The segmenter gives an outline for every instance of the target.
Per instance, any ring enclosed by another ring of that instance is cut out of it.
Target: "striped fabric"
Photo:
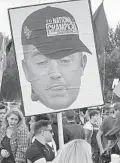
[[[26,163],[25,159],[25,155],[27,148],[29,144],[28,133],[28,129],[25,127],[20,127],[22,128],[17,128],[13,133],[10,139],[10,143],[12,152],[15,160],[15,163]],[[1,131],[0,129],[0,146],[1,150],[2,148],[1,142],[6,134],[6,131],[4,130]],[[1,161],[3,159],[1,158],[0,158]]]

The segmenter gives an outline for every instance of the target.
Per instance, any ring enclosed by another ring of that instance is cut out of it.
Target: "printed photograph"
[[[79,1],[71,1],[45,4],[13,8],[8,10],[9,14],[9,19],[11,30],[12,36],[14,41],[14,45],[19,74],[20,81],[24,106],[25,115],[33,115],[45,113],[55,112],[59,112],[65,110],[102,105],[103,105],[103,97],[102,95],[100,78],[96,51],[94,35],[93,31],[91,13],[91,7],[88,0],[81,0]]]

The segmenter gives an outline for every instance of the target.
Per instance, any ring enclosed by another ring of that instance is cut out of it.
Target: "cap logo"
[[[57,17],[55,18],[51,18],[46,20],[46,30],[48,38],[50,36],[64,35],[73,34],[78,34],[78,32],[76,24],[74,20],[73,20],[69,17]]]
[[[27,38],[28,39],[29,39],[31,34],[32,34],[32,31],[26,26],[24,26],[23,29],[24,29],[24,33]]]

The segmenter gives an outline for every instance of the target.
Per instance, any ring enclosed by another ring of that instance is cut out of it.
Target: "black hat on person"
[[[108,132],[105,136],[106,136],[108,140],[112,140],[116,139],[116,133],[120,131],[120,118],[118,118],[115,122],[111,130],[109,131]]]
[[[75,111],[73,110],[67,110],[66,112],[66,116],[67,120],[74,120],[75,116]]]
[[[47,6],[47,7],[38,10],[29,15],[25,20],[22,27],[21,36],[22,45],[33,45],[45,56],[52,59],[59,59],[69,55],[73,53],[80,52],[86,52],[91,54],[90,50],[88,49],[80,39],[77,25],[73,16],[67,11],[66,10],[54,7]]]

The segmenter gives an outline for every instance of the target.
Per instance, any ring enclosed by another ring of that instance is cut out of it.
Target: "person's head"
[[[89,116],[91,121],[94,122],[98,122],[98,118],[100,114],[99,111],[93,110],[89,112]]]
[[[73,110],[67,110],[66,112],[66,116],[68,123],[70,121],[74,121],[75,123],[75,111]]]
[[[115,112],[115,117],[118,118],[120,117],[120,103],[116,103],[114,106]]]
[[[116,138],[119,142],[120,144],[120,118],[117,118],[112,128],[105,136],[106,136],[108,140],[116,140]]]
[[[85,140],[80,139],[76,139],[66,144],[64,147],[55,159],[56,160],[52,162],[54,163],[92,163],[92,155],[91,148],[90,144],[85,141]]]
[[[63,125],[66,125],[67,124],[67,120],[65,115],[64,117],[63,115],[62,120]]]
[[[57,113],[53,113],[55,112],[49,114],[50,119],[52,122],[52,124],[56,124],[57,122]]]
[[[36,116],[31,116],[30,119],[29,123],[30,127],[30,130],[33,128],[36,121]]]
[[[109,111],[110,111],[109,107],[103,107],[102,119],[104,120],[105,119],[109,117]]]
[[[109,110],[109,116],[112,116],[114,119],[116,116],[116,112],[114,108],[112,106]]]
[[[4,118],[7,111],[7,107],[1,103],[0,104],[0,122],[2,122]]]
[[[34,93],[35,100],[37,99],[46,106],[52,109],[61,109],[68,108],[76,99],[79,93],[81,82],[81,77],[83,74],[87,59],[83,52],[87,53],[91,53],[87,47],[83,44],[79,37],[78,27],[77,26],[74,17],[68,12],[62,9],[54,7],[49,6],[38,10],[29,15],[25,20],[22,27],[21,38],[22,43],[23,47],[24,58],[23,63],[23,69],[25,73],[27,79],[31,84],[32,90]]]
[[[49,116],[45,114],[41,114],[43,115],[34,115],[30,117],[29,126],[30,124],[30,129],[33,129],[36,122],[40,120],[50,120]]]
[[[25,121],[22,113],[17,107],[9,110],[8,111],[5,116],[4,120],[3,127],[12,127],[10,128],[22,127],[22,125],[25,125]]]
[[[46,143],[48,142],[51,142],[52,140],[53,135],[52,126],[51,127],[52,122],[49,120],[39,120],[39,121],[35,123],[34,127],[34,131],[35,137],[42,137],[42,140],[43,138]]]

